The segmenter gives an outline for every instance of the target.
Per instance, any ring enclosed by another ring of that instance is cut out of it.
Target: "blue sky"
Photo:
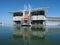
[[[60,16],[60,0],[0,0],[0,21],[5,22],[7,24],[12,22],[12,14],[10,14],[7,12],[18,10],[20,10],[24,8],[24,4],[28,5],[29,4],[30,4],[32,8],[37,8],[48,7],[48,12],[45,14],[48,16]]]

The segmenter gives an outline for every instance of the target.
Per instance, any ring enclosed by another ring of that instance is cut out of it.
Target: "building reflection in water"
[[[47,45],[48,43],[48,41],[46,37],[46,31],[45,27],[21,27],[16,25],[15,27],[14,25],[13,38],[15,40],[20,40],[18,41],[23,40],[24,44],[25,45],[33,45],[33,41],[34,43],[35,41],[34,45],[35,43],[38,44],[36,43],[40,44],[43,43],[41,44],[46,44]]]

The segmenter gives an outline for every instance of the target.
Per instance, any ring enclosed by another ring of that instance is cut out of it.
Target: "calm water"
[[[43,28],[34,27],[36,28],[32,27],[21,27],[13,26],[15,27],[9,26],[0,26],[0,45],[60,45],[60,26],[50,26],[45,29]]]

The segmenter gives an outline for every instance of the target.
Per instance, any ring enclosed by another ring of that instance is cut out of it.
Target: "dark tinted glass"
[[[14,13],[13,16],[22,16],[24,14],[22,13]]]
[[[32,17],[34,15],[45,15],[45,12],[43,11],[33,11],[35,12],[31,12]]]

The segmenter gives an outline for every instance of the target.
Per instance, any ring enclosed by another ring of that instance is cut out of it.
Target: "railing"
[[[28,23],[29,22],[32,20],[42,20],[53,21],[60,21],[60,17],[46,17],[41,15],[39,16],[33,16],[29,17]],[[14,18],[13,16],[13,21],[22,21],[20,20],[24,17],[22,16],[15,16]]]

